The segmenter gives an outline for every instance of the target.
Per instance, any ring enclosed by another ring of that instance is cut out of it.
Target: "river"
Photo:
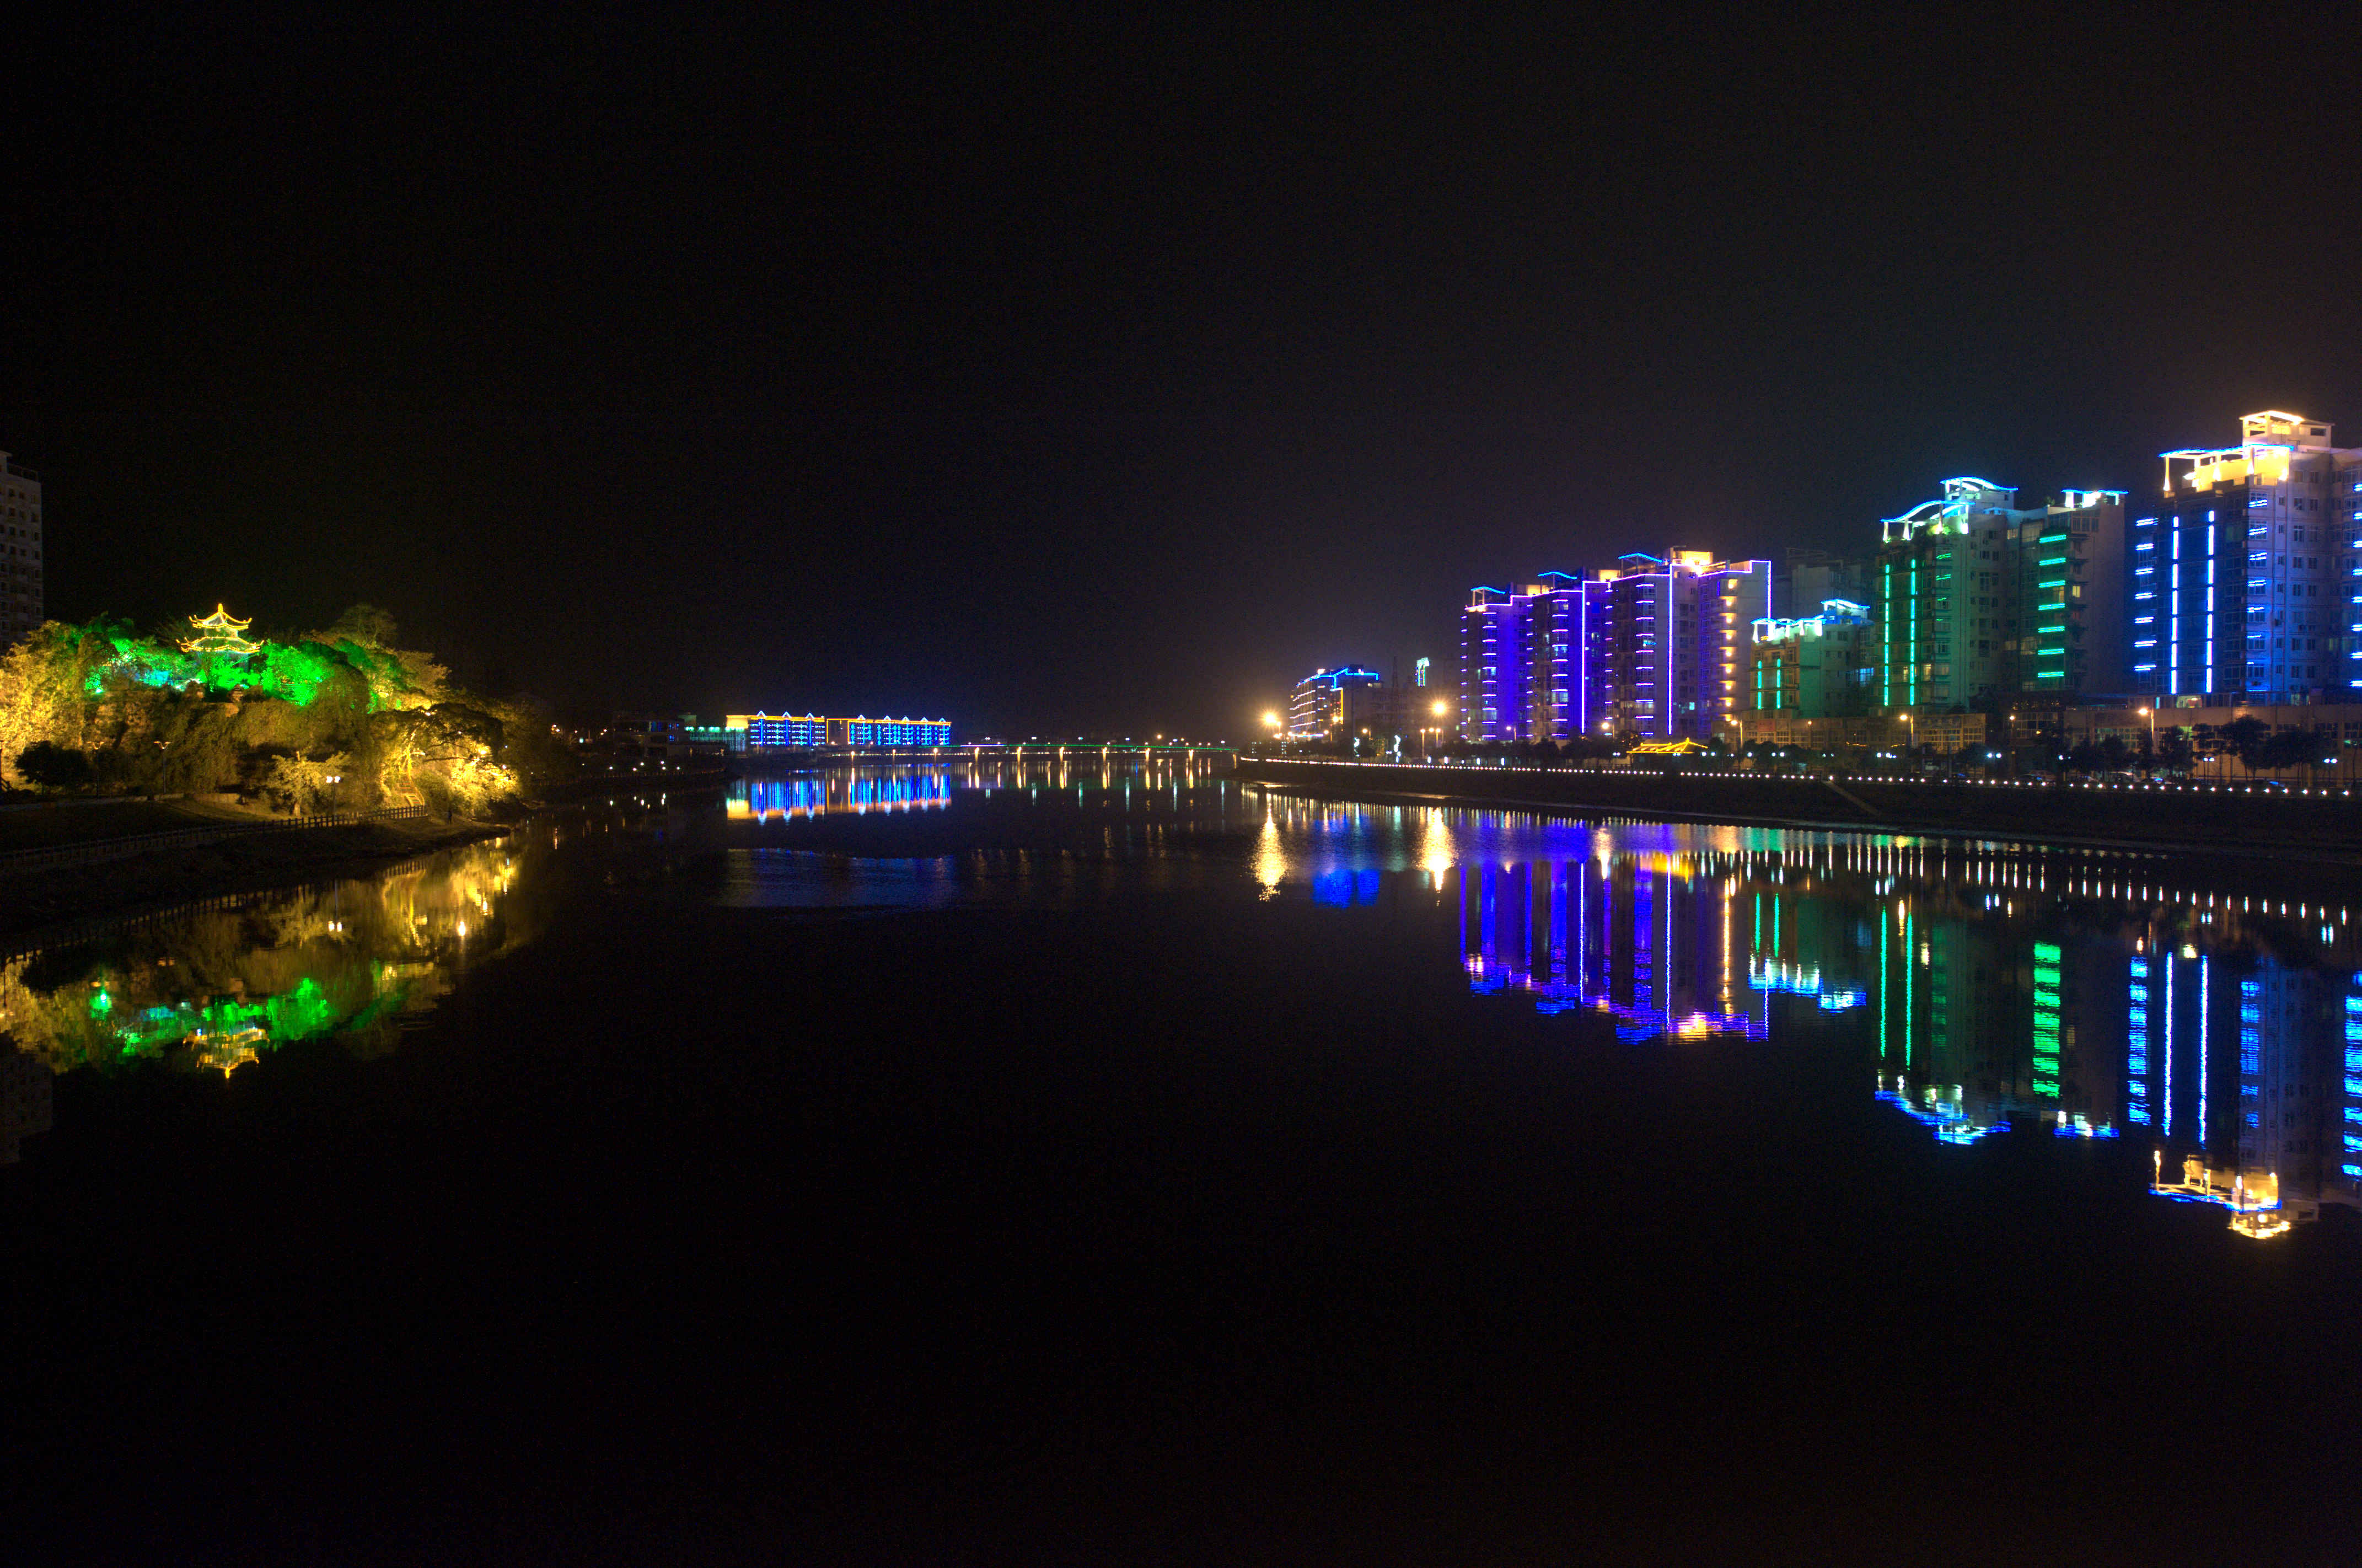
[[[150,1560],[1405,1561],[2138,1559],[2224,1552],[2350,1561],[2362,1292],[2362,904],[2346,886],[2136,854],[1308,801],[1185,766],[1080,770],[1048,765],[841,772],[738,783],[725,800],[618,797],[367,878],[158,913],[0,958],[0,1191],[8,1237],[8,1517],[29,1551]]]

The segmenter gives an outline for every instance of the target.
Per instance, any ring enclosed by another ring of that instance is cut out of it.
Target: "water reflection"
[[[951,801],[955,775],[949,770],[930,771],[847,768],[786,777],[745,778],[732,782],[725,802],[726,814],[734,821],[779,821],[830,813],[943,808]]]
[[[1872,1058],[1871,1094],[1946,1143],[1965,1145],[2014,1129],[2073,1139],[2147,1141],[2159,1198],[2223,1204],[2242,1233],[2268,1236],[2317,1215],[2323,1202],[2362,1206],[2362,958],[2345,905],[2262,897],[2212,884],[2163,857],[2021,850],[1873,836],[1645,823],[1586,824],[1503,813],[1311,803],[1271,797],[1256,847],[1255,876],[1267,891],[1299,884],[1315,902],[1349,908],[1378,901],[1381,878],[1407,877],[1455,913],[1460,962],[1476,995],[1525,999],[1541,1013],[1596,1013],[1627,1043],[1714,1034],[1856,1043]]]
[[[725,797],[725,813],[733,821],[776,822],[828,814],[941,809],[949,805],[957,792],[1018,790],[1033,799],[1066,794],[1079,800],[1097,793],[1128,802],[1136,792],[1153,787],[1174,792],[1228,774],[1231,761],[1225,755],[1162,754],[1146,756],[1076,747],[1067,756],[1054,750],[1021,757],[1005,756],[922,766],[899,764],[827,768],[789,775],[734,779]]]
[[[17,1140],[48,1126],[49,1076],[81,1066],[113,1067],[141,1061],[226,1074],[288,1043],[341,1035],[364,1055],[391,1048],[402,1019],[433,1004],[469,961],[499,952],[522,938],[508,908],[525,845],[494,842],[446,852],[374,878],[216,901],[126,924],[105,937],[14,955],[0,963],[0,1034],[10,1047],[0,1060],[6,1133],[0,1137],[0,1161],[14,1157]],[[554,848],[555,830],[535,842]]]
[[[2265,870],[2202,872],[2164,856],[2038,851],[1876,835],[1548,819],[1513,812],[1301,802],[1178,767],[1007,764],[865,770],[746,782],[727,800],[586,812],[372,878],[174,915],[0,963],[0,1161],[48,1121],[50,1073],[146,1061],[225,1074],[288,1042],[340,1035],[362,1051],[383,1049],[475,959],[522,941],[565,883],[553,869],[562,844],[605,888],[731,905],[877,910],[1072,905],[1130,890],[1309,903],[1327,920],[1391,922],[1439,959],[1450,953],[1485,1017],[1508,1005],[1599,1026],[1628,1044],[1720,1035],[1844,1053],[1860,1065],[1860,1091],[1948,1146],[2036,1134],[2135,1146],[2160,1199],[2223,1205],[2244,1233],[2265,1236],[2334,1204],[2362,1205],[2362,943],[2343,903],[2266,892]],[[857,828],[861,855],[781,842],[729,823],[887,812]]]

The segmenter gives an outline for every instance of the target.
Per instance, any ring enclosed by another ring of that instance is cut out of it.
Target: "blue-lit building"
[[[759,713],[726,715],[723,726],[724,742],[732,752],[751,753],[778,750],[793,750],[939,746],[953,744],[950,721],[882,717],[828,718],[816,715],[770,715]]]
[[[2143,507],[2130,527],[2128,612],[2133,690],[2168,700],[2285,703],[2350,698],[2362,688],[2362,590],[2357,590],[2357,501],[2362,501],[2362,451],[2331,446],[2331,425],[2269,410],[2242,417],[2238,446],[2166,452],[2162,492],[2154,513]]]

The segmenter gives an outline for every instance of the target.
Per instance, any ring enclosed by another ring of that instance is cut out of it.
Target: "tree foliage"
[[[88,784],[95,776],[90,760],[83,752],[43,740],[28,746],[16,759],[17,771],[28,780],[45,789],[61,790]]]
[[[58,790],[86,782],[154,792],[204,792],[230,789],[264,793],[291,809],[425,803],[473,812],[519,789],[519,761],[531,770],[556,770],[566,759],[550,739],[548,713],[531,702],[483,703],[453,690],[446,669],[425,652],[396,646],[393,617],[370,605],[355,605],[327,628],[286,641],[265,640],[251,653],[188,651],[169,635],[142,635],[127,624],[100,619],[80,626],[50,622],[0,657],[0,784]],[[513,725],[524,742],[509,755]]]

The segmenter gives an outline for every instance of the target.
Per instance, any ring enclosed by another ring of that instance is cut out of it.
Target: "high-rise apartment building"
[[[2051,502],[2039,522],[2020,527],[2021,635],[2018,693],[2081,698],[2125,690],[2125,531],[2123,491],[2067,491]]]
[[[1772,586],[1769,561],[1718,562],[1706,551],[1669,551],[1663,557],[1635,553],[1587,578],[1549,571],[1516,589],[1482,587],[1473,590],[1462,617],[1462,739],[1514,742],[1629,733],[1652,738],[1705,737],[1748,707],[1748,628],[1769,613]]]
[[[2169,701],[2204,699],[2266,703],[2303,702],[2362,690],[2362,646],[2352,627],[2362,621],[2362,591],[2356,585],[2357,504],[2362,504],[2362,450],[2334,447],[2329,425],[2279,411],[2244,415],[2237,447],[2165,452],[2162,493],[2157,512],[2134,520],[2126,576],[2132,689]]]
[[[1476,743],[1524,740],[1529,655],[1525,629],[1528,598],[1506,588],[1473,587],[1461,621],[1461,709],[1458,733],[1463,740]]]
[[[1515,589],[1473,588],[1462,619],[1462,738],[1474,742],[1560,739],[1593,730],[1596,697],[1591,656],[1597,634],[1601,583],[1551,570]]]
[[[39,476],[0,454],[0,649],[13,645],[41,624],[45,618],[41,485]]]
[[[1605,597],[1600,583],[1551,570],[1526,587],[1524,625],[1527,652],[1524,738],[1558,740],[1594,732],[1597,689],[1592,673]]]
[[[1606,612],[1597,671],[1599,721],[1612,732],[1661,739],[1709,737],[1749,709],[1749,635],[1753,623],[1771,613],[1773,573],[1769,560],[1716,562],[1708,552],[1674,550],[1661,558],[1639,554],[1623,556],[1613,571],[1604,571]]]
[[[2045,507],[2019,508],[2015,490],[1971,476],[1944,480],[1943,494],[1882,524],[1882,544],[1871,572],[1877,641],[1877,704],[1887,709],[1973,707],[2025,695],[2068,699],[2121,689],[2123,674],[2123,491],[2069,491]]]

